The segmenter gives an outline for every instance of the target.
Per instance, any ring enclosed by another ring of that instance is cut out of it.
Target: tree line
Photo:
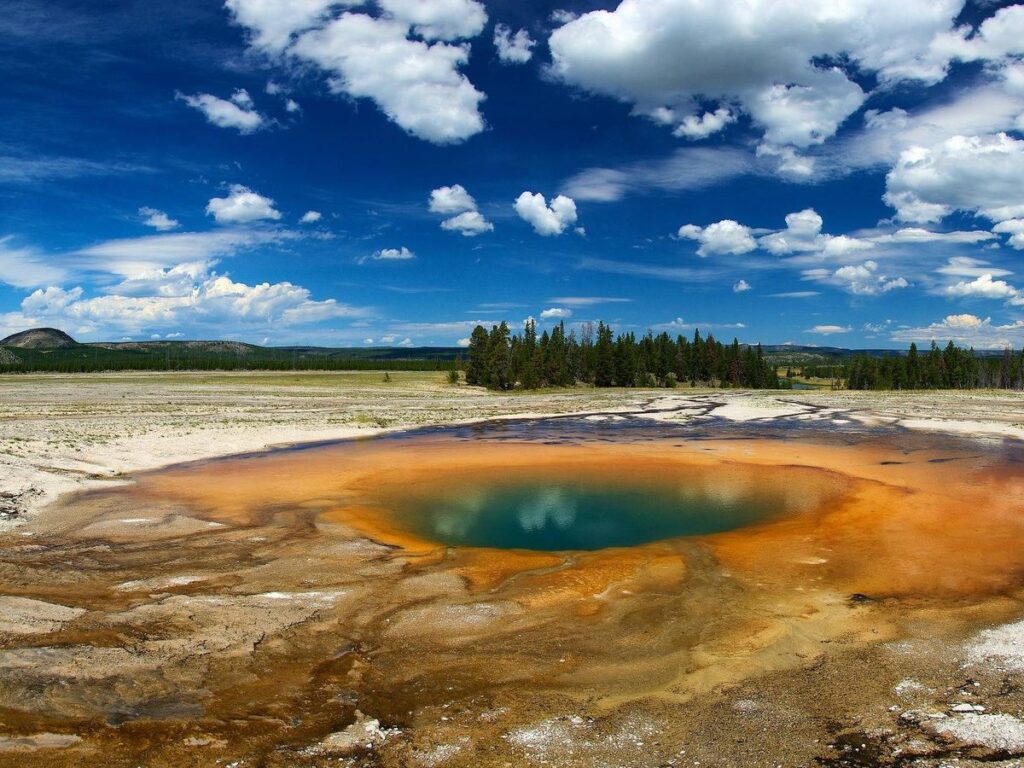
[[[1024,389],[1024,351],[1016,355],[1007,347],[1001,356],[980,358],[973,349],[963,349],[950,341],[943,350],[933,341],[929,350],[921,355],[913,342],[905,356],[881,357],[857,356],[842,368],[842,376],[849,389],[868,390],[1001,388],[1019,390]]]
[[[5,350],[10,354],[0,357],[0,373],[70,373],[136,371],[437,371],[455,370],[459,364],[458,359],[381,359],[290,354],[284,351],[273,354],[223,354],[182,349],[169,351],[134,351],[76,347],[68,349],[26,350]]]
[[[512,334],[506,321],[495,325],[489,331],[480,324],[470,334],[465,373],[467,383],[500,390],[571,386],[581,383],[602,387],[672,387],[684,382],[696,385],[753,388],[776,388],[779,384],[774,366],[766,360],[761,347],[741,346],[736,338],[729,346],[717,341],[710,333],[705,340],[697,330],[691,340],[679,334],[674,340],[667,332],[655,335],[651,332],[639,337],[632,332],[615,335],[610,327],[602,322],[582,326],[578,335],[574,329],[567,333],[563,323],[538,335],[535,321],[528,320],[521,334]]]

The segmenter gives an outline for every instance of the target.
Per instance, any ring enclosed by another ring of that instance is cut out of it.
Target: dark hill
[[[77,342],[68,334],[60,330],[52,328],[36,328],[17,333],[0,340],[0,346],[4,346],[25,349],[67,349],[79,346]]]

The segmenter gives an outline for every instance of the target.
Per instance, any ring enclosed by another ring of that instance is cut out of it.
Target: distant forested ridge
[[[929,350],[922,355],[913,343],[905,356],[877,358],[861,355],[841,366],[806,366],[803,372],[805,376],[822,375],[826,378],[834,376],[845,381],[847,388],[861,390],[969,389],[980,388],[1024,389],[1024,351],[1016,355],[1008,348],[1001,355],[980,357],[973,350],[957,347],[951,340],[943,350],[933,341]]]
[[[120,371],[300,371],[304,370],[323,371],[379,370],[402,371],[446,371],[456,369],[461,349],[454,347],[420,348],[374,348],[264,347],[232,341],[174,341],[120,342],[81,344],[53,329],[35,329],[0,341],[0,373],[66,373]]]
[[[614,335],[612,329],[603,323],[584,325],[578,335],[574,330],[567,333],[563,323],[539,335],[533,320],[527,322],[521,335],[512,335],[506,322],[493,326],[490,331],[479,325],[472,332],[468,349],[467,383],[499,390],[571,386],[581,382],[601,387],[675,386],[680,383],[749,388],[776,388],[780,384],[774,365],[766,359],[761,347],[741,346],[735,338],[730,345],[724,345],[710,335],[704,340],[696,330],[691,340],[679,335],[674,339],[664,332],[656,336],[651,333],[638,337],[632,333]]]

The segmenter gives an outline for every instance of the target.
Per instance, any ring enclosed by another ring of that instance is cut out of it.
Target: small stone
[[[959,703],[951,707],[951,711],[959,713],[977,713],[984,712],[985,708],[980,705],[975,705],[967,703]]]
[[[357,710],[356,715],[356,721],[343,730],[329,735],[318,744],[319,751],[329,754],[350,755],[360,752],[372,750],[385,740],[386,734],[376,718],[368,718]]]

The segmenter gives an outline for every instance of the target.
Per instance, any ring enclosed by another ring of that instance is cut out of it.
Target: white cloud
[[[575,199],[600,202],[616,201],[631,193],[641,193],[651,190],[674,192],[702,189],[750,173],[761,172],[754,156],[746,151],[729,147],[688,147],[677,150],[666,160],[636,162],[616,167],[590,167],[576,174],[563,183],[563,192]]]
[[[309,210],[299,219],[300,223],[309,224],[318,222],[322,219],[322,215],[319,211],[313,210]]]
[[[532,50],[536,43],[525,29],[521,29],[513,34],[509,26],[499,22],[495,27],[493,40],[500,62],[507,64],[522,64],[528,62],[533,56]]]
[[[948,259],[946,265],[938,268],[937,272],[946,275],[962,277],[980,277],[987,274],[992,277],[999,277],[1011,274],[1009,270],[994,268],[986,261],[971,257],[955,256]]]
[[[228,101],[206,93],[191,95],[179,93],[175,95],[189,106],[202,112],[209,123],[221,128],[234,128],[242,134],[250,134],[259,130],[268,124],[268,119],[257,111],[247,91],[239,88]]]
[[[242,185],[236,184],[230,186],[228,196],[223,198],[212,198],[207,205],[206,213],[213,216],[216,221],[221,224],[243,224],[263,220],[277,220],[281,218],[281,214],[274,208],[274,201],[257,193]]]
[[[908,328],[899,328],[892,333],[890,338],[894,341],[911,342],[923,342],[951,340],[958,344],[978,348],[998,349],[1010,346],[1020,346],[1024,338],[1024,321],[1019,320],[1005,325],[994,325],[989,317],[983,319],[971,314],[947,315],[943,320],[924,327]]]
[[[186,291],[175,285],[173,289],[142,295],[127,295],[119,293],[87,297],[79,286],[67,290],[53,286],[35,291],[23,300],[20,312],[0,317],[4,325],[19,321],[22,325],[51,325],[82,333],[149,335],[171,328],[188,328],[194,332],[222,336],[226,333],[245,332],[303,325],[331,319],[360,317],[365,311],[332,300],[314,300],[309,290],[288,282],[251,285],[233,281],[228,276],[216,274],[207,269],[193,270],[191,284]],[[166,274],[168,280],[177,280],[183,272],[171,269]]]
[[[494,227],[484,216],[477,211],[466,211],[445,220],[440,224],[443,230],[460,232],[463,236],[470,237],[493,231]]]
[[[732,291],[735,293],[740,293],[748,291],[752,289],[752,287],[745,279],[741,279],[732,285]]]
[[[794,181],[808,180],[813,179],[817,165],[817,158],[805,154],[801,154],[792,147],[763,143],[757,146],[755,154],[757,158],[771,158],[775,163],[774,171],[780,175]]]
[[[768,297],[773,298],[792,298],[796,299],[807,298],[811,298],[820,295],[820,292],[816,291],[791,291],[787,292],[783,292],[768,294]]]
[[[483,5],[475,0],[431,0],[427,2],[420,0],[378,0],[378,4],[387,15],[412,27],[415,34],[427,40],[452,40],[473,38],[482,31],[487,21],[487,15]]]
[[[1003,133],[993,136],[954,136],[932,147],[913,147],[902,152],[895,166],[887,175],[884,201],[895,208],[899,219],[921,223],[937,222],[957,210],[978,214],[997,222],[1017,217],[1024,217],[1024,186],[1020,181],[1024,176],[1024,140],[1017,140]]]
[[[831,235],[822,233],[823,219],[814,209],[809,208],[789,214],[785,218],[786,225],[785,229],[761,237],[758,242],[759,246],[776,255],[787,255],[797,253],[811,253],[820,254],[826,258],[840,258],[850,253],[867,250],[873,247],[872,242],[844,235]]]
[[[578,307],[587,307],[597,305],[613,303],[630,303],[634,299],[618,297],[590,296],[570,296],[566,297],[556,297],[549,299],[550,303]]]
[[[563,319],[571,317],[573,313],[569,308],[553,307],[542,311],[540,314],[541,319]]]
[[[466,337],[464,338],[459,338],[456,343],[458,347],[467,348],[470,344],[470,338]]]
[[[823,335],[829,335],[849,333],[852,329],[848,326],[824,324],[825,325],[816,325],[806,331],[808,333]]]
[[[389,17],[378,18],[356,13],[344,13],[323,26],[303,33],[288,50],[303,60],[316,64],[330,75],[328,83],[333,92],[373,100],[385,115],[411,135],[438,144],[459,143],[483,130],[484,122],[478,107],[484,97],[459,70],[468,62],[469,46],[464,44],[430,43],[408,37],[410,25],[405,21]],[[442,27],[424,27],[438,35]],[[427,11],[432,4],[416,3]],[[401,5],[414,9],[411,3],[405,0]]]
[[[872,296],[908,287],[909,283],[904,277],[891,277],[878,272],[879,266],[874,260],[868,260],[860,264],[846,265],[831,271],[825,268],[808,269],[803,271],[804,278],[833,285],[855,295]]]
[[[329,10],[334,6],[345,6],[360,5],[362,0],[347,3],[336,0],[289,0],[285,2],[278,0],[225,0],[225,6],[231,13],[236,23],[247,28],[253,33],[251,44],[269,53],[280,53],[287,47],[296,33],[313,27],[328,15]]]
[[[462,185],[456,184],[449,186],[443,186],[432,190],[429,201],[429,211],[441,214],[457,214],[443,221],[440,226],[445,230],[459,232],[464,236],[471,237],[493,230],[494,226],[477,209],[477,204],[475,200]]]
[[[108,240],[73,252],[64,258],[70,266],[92,272],[106,272],[132,279],[151,274],[154,269],[169,268],[185,264],[207,264],[220,257],[231,256],[244,249],[295,239],[301,235],[283,230],[224,229],[207,232],[158,234],[135,238]]]
[[[755,121],[764,127],[764,141],[770,145],[803,147],[821,143],[832,136],[845,119],[859,108],[867,97],[857,84],[850,81],[839,68],[812,70],[812,74],[805,75],[806,85],[776,83],[766,87],[747,99],[746,106]]]
[[[862,71],[877,73],[884,84],[911,78],[933,83],[945,77],[945,61],[932,50],[933,38],[948,31],[962,4],[959,0],[910,0],[897,6],[886,0],[853,0],[844,4],[755,2],[744,0],[622,0],[615,10],[588,12],[556,29],[551,36],[552,74],[568,84],[633,103],[641,115],[663,108],[691,116],[696,102],[715,101],[721,106],[737,105],[762,125],[767,141],[804,147],[825,140],[864,101],[865,93],[838,68],[815,66],[824,57],[851,59]]]
[[[941,292],[945,295],[952,297],[975,297],[995,299],[1006,299],[1018,296],[1018,290],[1004,281],[993,279],[993,274],[985,273],[970,281],[961,281],[952,285],[945,286]]]
[[[973,61],[987,59],[1000,59],[1007,56],[1024,54],[1024,6],[1010,6],[999,10],[991,17],[983,21],[976,30],[966,25],[950,32],[938,35],[930,47],[938,60],[958,59],[962,61]]]
[[[694,140],[705,138],[724,129],[727,125],[736,121],[737,116],[727,108],[719,108],[712,112],[706,112],[701,115],[696,114],[685,116],[676,126],[673,132],[676,136]]]
[[[990,232],[982,230],[938,232],[916,227],[900,228],[894,232],[869,238],[871,242],[882,244],[887,243],[926,243],[943,242],[971,244],[994,239],[995,235]]]
[[[178,221],[170,218],[165,212],[146,206],[138,208],[138,214],[144,218],[143,223],[161,232],[172,230],[180,226]]]
[[[696,240],[701,244],[696,254],[702,257],[714,254],[740,255],[756,249],[758,244],[753,238],[751,229],[733,220],[726,219],[712,224],[703,228],[691,224],[680,227],[678,231],[678,237]]]
[[[12,236],[0,237],[0,282],[19,288],[29,288],[63,281],[67,276],[66,270],[53,264],[45,255],[31,248],[14,246]]]
[[[477,204],[475,200],[461,184],[456,184],[449,186],[442,186],[431,191],[429,201],[429,210],[434,213],[447,215],[468,211],[477,210]]]
[[[288,113],[293,114],[301,112],[302,110],[301,106],[294,99],[288,98],[285,102],[285,109]]]
[[[525,221],[531,224],[535,231],[542,236],[561,235],[566,228],[577,221],[577,212],[575,203],[573,199],[564,195],[559,195],[554,198],[549,206],[542,194],[525,191],[516,199],[514,206],[517,213]]]
[[[1015,249],[1020,250],[1024,250],[1024,218],[1017,218],[1000,222],[993,228],[993,232],[1001,234],[1009,234],[1008,244]]]
[[[478,105],[485,98],[459,70],[468,62],[469,46],[450,42],[477,36],[488,21],[484,6],[475,0],[376,0],[381,16],[347,10],[366,3],[362,0],[225,0],[236,22],[250,31],[250,45],[287,66],[288,56],[316,66],[327,74],[330,90],[356,99],[369,97],[389,119],[413,136],[438,144],[458,143],[485,129]]]
[[[358,261],[361,264],[371,260],[376,261],[403,261],[410,260],[415,258],[415,253],[405,246],[398,248],[386,248],[378,250],[368,256],[361,257]]]

